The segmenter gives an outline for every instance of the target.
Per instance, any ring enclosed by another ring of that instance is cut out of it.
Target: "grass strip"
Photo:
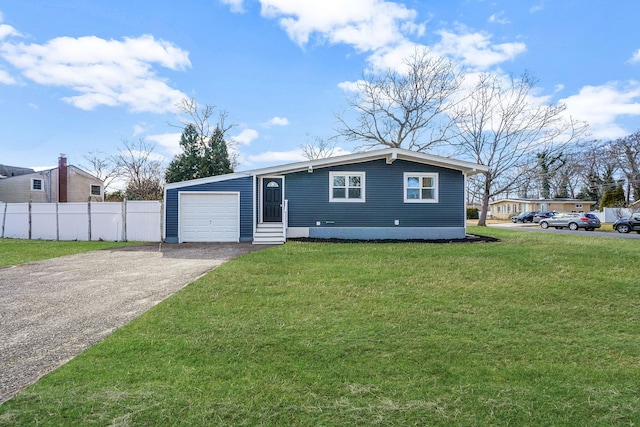
[[[637,242],[584,236],[556,235],[470,227],[470,231],[501,238],[501,242],[476,244],[337,244],[292,242],[245,256],[221,266],[157,306],[0,407],[0,425],[443,425],[634,425],[640,422],[640,287],[637,272],[640,259]]]

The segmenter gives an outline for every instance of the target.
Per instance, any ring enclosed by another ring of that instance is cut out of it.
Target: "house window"
[[[404,174],[404,203],[438,203],[438,174],[434,173],[412,173],[408,172]]]
[[[31,189],[37,191],[42,191],[44,190],[43,185],[43,181],[44,180],[40,179],[33,178],[31,182]]]
[[[365,172],[330,172],[330,183],[329,202],[365,202]]]
[[[91,187],[90,192],[92,196],[100,196],[101,194],[101,186],[99,185],[91,185]]]

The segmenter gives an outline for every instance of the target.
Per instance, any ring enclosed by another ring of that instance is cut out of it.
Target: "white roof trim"
[[[592,204],[597,203],[589,200],[575,199],[570,198],[566,199],[534,199],[512,198],[499,199],[501,200],[492,201],[488,204],[505,203],[503,202],[514,203],[581,203],[585,204],[588,203]]]
[[[274,175],[303,171],[313,171],[314,169],[352,163],[360,163],[380,159],[396,159],[405,160],[458,170],[468,175],[472,175],[488,171],[488,167],[474,163],[418,152],[395,148],[389,148],[378,150],[361,152],[327,158],[293,163],[216,176],[166,184],[164,189],[171,189],[207,183],[217,182],[249,176]]]

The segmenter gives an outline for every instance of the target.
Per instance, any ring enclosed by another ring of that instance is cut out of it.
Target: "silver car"
[[[561,213],[549,218],[541,219],[539,223],[541,228],[546,229],[550,227],[554,227],[557,229],[569,228],[571,230],[577,230],[581,227],[587,231],[592,231],[597,228],[601,228],[601,223],[598,217],[594,214],[576,213]]]

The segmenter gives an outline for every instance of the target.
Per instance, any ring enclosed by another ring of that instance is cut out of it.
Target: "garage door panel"
[[[182,193],[180,203],[180,242],[239,242],[239,193],[200,193],[196,194]]]

